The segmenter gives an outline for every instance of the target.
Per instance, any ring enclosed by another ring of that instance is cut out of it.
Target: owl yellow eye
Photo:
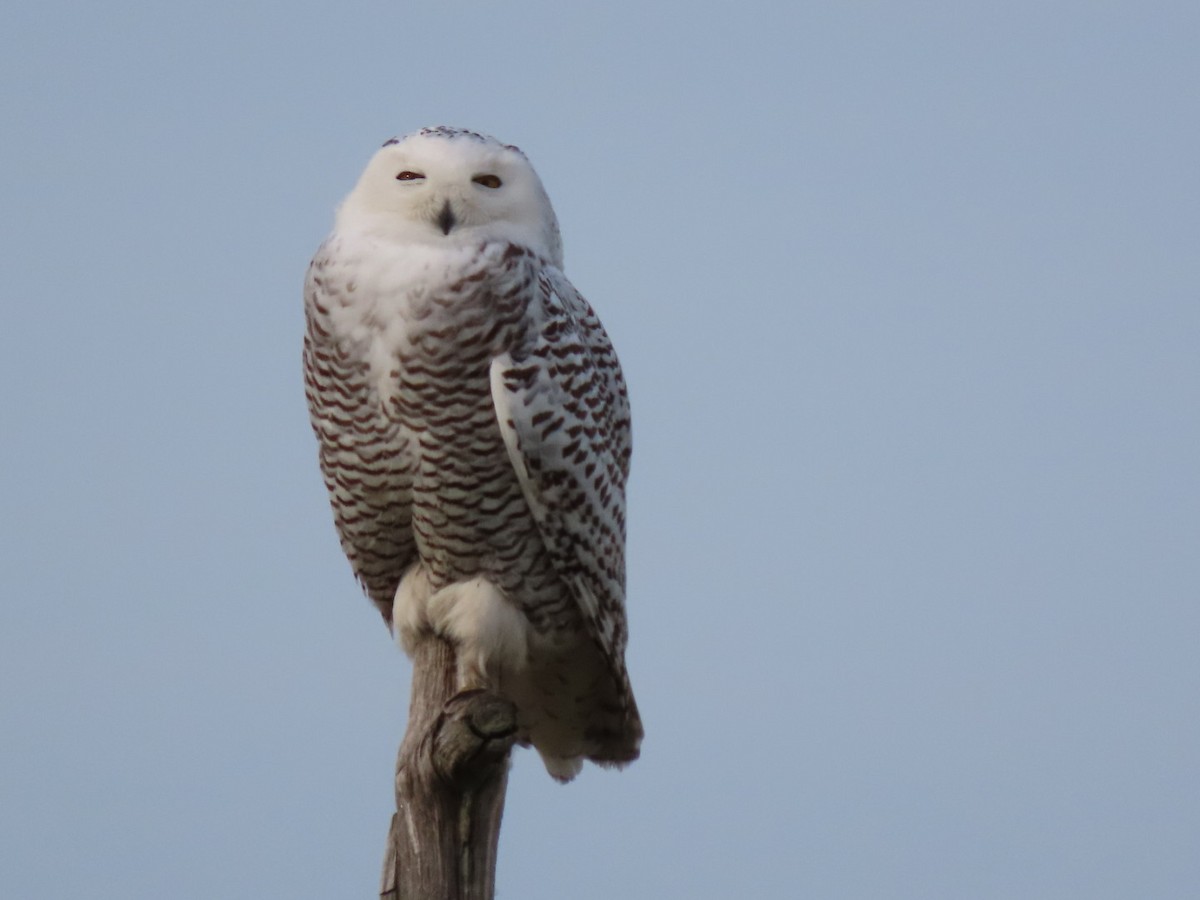
[[[481,174],[473,177],[472,181],[485,187],[493,189],[499,188],[502,183],[500,178],[492,174]]]
[[[397,180],[406,181],[422,180],[426,177],[421,173],[406,170],[399,173],[396,177]]]

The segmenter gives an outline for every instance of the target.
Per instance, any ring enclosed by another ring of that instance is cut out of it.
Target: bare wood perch
[[[412,693],[407,727],[398,755],[395,786],[397,811],[392,818],[380,892],[382,900],[489,900],[493,899],[498,840],[506,790],[509,758],[516,734],[516,709],[510,702],[481,689],[456,694],[456,665],[454,647],[431,634],[418,643],[413,654]]]

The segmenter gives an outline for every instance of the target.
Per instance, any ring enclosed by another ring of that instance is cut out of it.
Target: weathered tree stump
[[[456,664],[453,646],[431,634],[419,642],[413,654],[412,692],[407,728],[398,755],[395,786],[397,810],[392,819],[380,893],[382,900],[489,900],[493,899],[498,840],[507,783],[509,758],[516,734],[516,711],[511,703],[484,690],[456,692]]]

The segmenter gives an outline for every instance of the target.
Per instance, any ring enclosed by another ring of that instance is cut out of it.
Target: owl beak
[[[442,231],[444,235],[448,235],[457,223],[457,219],[454,213],[449,200],[446,200],[435,221],[438,226]]]

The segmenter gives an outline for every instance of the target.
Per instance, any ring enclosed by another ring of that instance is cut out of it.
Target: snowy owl
[[[306,277],[304,363],[307,400],[341,546],[364,589],[408,652],[422,633],[436,632],[457,646],[459,688],[485,687],[509,699],[517,709],[520,740],[537,748],[550,774],[563,782],[576,776],[584,759],[611,766],[636,759],[643,731],[625,666],[625,490],[631,451],[629,403],[622,373],[611,342],[595,313],[564,275],[558,222],[539,178],[520,149],[468,130],[437,126],[385,142],[337,211],[334,229],[316,253]]]

